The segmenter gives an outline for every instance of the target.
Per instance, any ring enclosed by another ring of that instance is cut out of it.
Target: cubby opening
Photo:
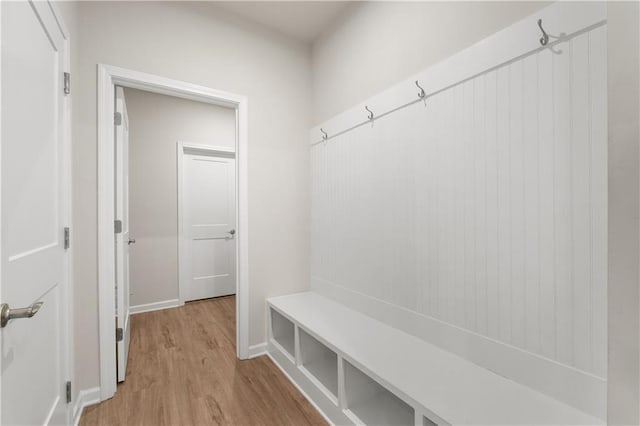
[[[353,365],[344,360],[345,385],[347,409],[363,423],[369,425],[415,425],[415,416],[414,409]]]
[[[423,426],[437,426],[439,425],[435,422],[431,420],[425,416],[423,416]]]
[[[273,338],[291,357],[295,358],[295,327],[293,323],[281,314],[275,310],[271,308],[271,320],[272,334]]]
[[[305,331],[301,329],[299,331],[300,344],[301,366],[305,369],[316,379],[336,398],[338,393],[338,375],[337,354]]]

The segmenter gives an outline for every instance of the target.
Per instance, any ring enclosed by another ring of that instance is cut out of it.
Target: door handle
[[[128,245],[130,245],[136,243],[136,240],[134,239],[129,239],[128,241]]]
[[[235,232],[236,233],[235,229],[233,229],[229,231],[226,232],[228,233],[232,236],[234,236]]]
[[[0,328],[4,328],[10,320],[14,319],[29,318],[33,317],[40,309],[44,302],[37,302],[27,307],[11,309],[8,304],[4,303],[0,305]]]

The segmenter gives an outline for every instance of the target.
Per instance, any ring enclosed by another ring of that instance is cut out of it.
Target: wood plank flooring
[[[83,426],[94,425],[326,425],[325,421],[266,355],[242,362],[235,357],[235,296],[187,303],[182,307],[132,316],[132,334],[126,381],[118,386],[116,395],[112,399],[85,409],[80,422]]]

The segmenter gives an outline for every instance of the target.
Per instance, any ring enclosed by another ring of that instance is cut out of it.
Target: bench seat
[[[433,424],[516,425],[532,424],[547,425],[572,425],[605,424],[602,420],[580,411],[566,404],[499,375],[424,341],[313,292],[306,292],[267,299],[270,322],[269,339],[269,353],[272,358],[325,415],[333,423],[344,423],[345,418],[353,423],[395,423],[423,425]],[[305,351],[319,351],[319,357],[307,356],[311,361],[305,364]],[[309,384],[323,388],[319,394]],[[295,370],[304,369],[304,376],[299,376]],[[305,376],[311,380],[297,380]],[[319,401],[323,394],[327,401]],[[334,405],[337,409],[325,409]]]

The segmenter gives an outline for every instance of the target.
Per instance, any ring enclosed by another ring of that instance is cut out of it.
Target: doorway
[[[113,314],[117,308],[114,296],[114,286],[117,270],[113,247],[116,242],[114,235],[116,182],[114,146],[114,123],[116,86],[134,89],[231,108],[235,111],[235,139],[233,161],[233,173],[227,177],[234,183],[234,195],[231,203],[234,227],[226,231],[233,231],[232,243],[226,251],[233,251],[235,264],[226,265],[234,270],[229,274],[232,290],[236,295],[236,354],[239,359],[249,358],[248,337],[248,249],[246,161],[247,127],[247,102],[244,96],[232,94],[161,77],[105,65],[99,65],[98,92],[98,106],[99,230],[99,284],[101,401],[110,398],[116,392],[117,362],[113,345],[117,334]]]

